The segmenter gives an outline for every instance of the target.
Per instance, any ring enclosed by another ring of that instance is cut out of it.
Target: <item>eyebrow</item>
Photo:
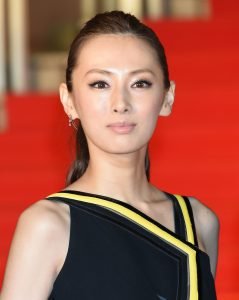
[[[113,75],[113,73],[107,70],[95,68],[93,69],[92,69],[86,72],[85,76],[87,76],[89,74],[94,73],[98,73],[111,76]],[[136,75],[134,74],[143,73],[150,73],[154,76],[156,76],[154,72],[152,70],[145,68],[143,69],[137,69],[129,72],[129,74]]]

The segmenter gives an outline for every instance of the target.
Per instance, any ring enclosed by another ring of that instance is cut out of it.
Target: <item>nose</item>
[[[129,97],[130,97],[126,91],[124,90],[120,90],[118,89],[113,93],[112,98],[112,111],[116,113],[126,113],[130,111],[131,110],[131,106]]]
[[[124,113],[128,112],[128,108],[126,107],[120,106],[115,107],[113,108],[113,112],[120,113]]]

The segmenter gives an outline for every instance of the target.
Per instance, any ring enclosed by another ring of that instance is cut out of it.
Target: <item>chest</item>
[[[83,206],[78,209],[71,206],[71,228],[69,248],[64,264],[54,284],[53,290],[49,299],[116,299],[136,299],[140,300],[151,299],[194,299],[194,291],[188,296],[188,287],[191,276],[188,267],[188,255],[185,251],[184,244],[180,243],[181,251],[173,242],[173,237],[160,238],[154,233],[153,226],[146,229],[144,221],[152,221],[150,217],[138,212],[139,218],[133,217],[134,222],[121,214],[116,214],[99,206]],[[164,226],[155,226],[164,232]]]

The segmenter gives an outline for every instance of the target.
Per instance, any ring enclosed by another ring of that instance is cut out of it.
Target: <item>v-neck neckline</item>
[[[98,194],[68,189],[70,190],[64,189],[66,190],[61,190],[60,193],[77,195],[85,197],[96,198],[100,200],[106,200],[115,203],[124,207],[131,210],[155,225],[159,227],[166,232],[181,240],[182,240],[187,243],[186,236],[185,227],[182,223],[183,219],[183,217],[181,214],[180,209],[178,209],[178,205],[176,197],[172,194],[163,191],[168,200],[172,201],[173,212],[174,222],[174,231],[173,231],[158,221],[148,215],[142,211],[131,204],[115,198],[109,196]],[[182,220],[179,223],[178,220]]]

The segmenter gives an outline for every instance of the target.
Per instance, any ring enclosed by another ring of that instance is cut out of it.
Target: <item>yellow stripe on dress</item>
[[[195,242],[194,236],[193,232],[192,225],[189,214],[185,201],[182,196],[178,195],[174,195],[177,199],[182,211],[185,222],[186,227],[187,237],[188,242],[192,243],[194,246]]]
[[[91,203],[111,209],[121,214],[139,225],[143,227],[152,233],[181,250],[188,255],[189,269],[189,300],[198,300],[198,286],[197,273],[196,254],[195,250],[172,235],[160,228],[137,213],[128,208],[127,208],[122,205],[105,199],[99,198],[92,196],[87,196],[79,195],[68,193],[56,193],[46,197],[49,198],[59,197],[62,198],[71,199],[88,203]]]

